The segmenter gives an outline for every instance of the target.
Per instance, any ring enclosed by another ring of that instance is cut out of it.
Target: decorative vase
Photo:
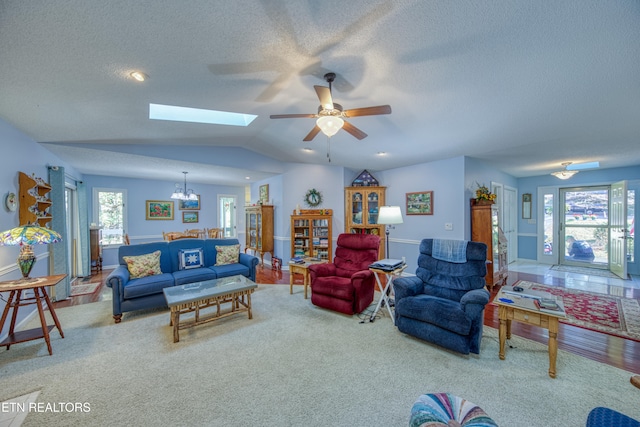
[[[28,279],[31,270],[34,264],[35,264],[36,258],[30,245],[23,245],[21,249],[17,262],[18,264],[24,279]]]

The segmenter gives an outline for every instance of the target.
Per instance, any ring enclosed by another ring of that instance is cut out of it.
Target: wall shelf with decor
[[[245,206],[246,221],[245,226],[246,237],[245,254],[248,250],[252,250],[255,254],[260,256],[262,264],[264,264],[264,254],[269,253],[274,257],[274,206],[270,205],[256,205],[254,206]]]
[[[330,209],[304,209],[300,210],[296,209],[291,216],[291,257],[308,257],[331,261],[332,259],[332,217],[333,211]]]
[[[471,199],[471,240],[487,244],[487,274],[485,278],[487,285],[491,290],[493,286],[499,283],[506,284],[508,274],[507,257],[507,241],[506,237],[499,226],[499,213],[498,208],[495,204],[483,202],[478,203],[475,199]]]
[[[52,219],[50,208],[52,203],[47,194],[51,191],[51,186],[43,180],[34,176],[30,176],[22,172],[19,172],[19,219],[20,225],[25,225],[29,223],[45,227]]]
[[[385,240],[385,236],[384,232],[385,226],[378,224],[378,220],[379,208],[385,204],[385,199],[386,187],[376,186],[355,186],[355,187],[345,187],[345,229],[347,233],[362,234],[374,234],[380,236],[381,240],[380,247],[379,256],[384,257]]]

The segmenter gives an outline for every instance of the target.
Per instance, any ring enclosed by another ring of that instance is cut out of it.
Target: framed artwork
[[[197,200],[180,200],[178,201],[178,205],[180,210],[200,210],[200,195],[197,195]]]
[[[259,188],[259,199],[263,204],[267,204],[269,199],[269,186],[270,185],[266,184],[265,185],[261,185]]]
[[[522,218],[525,219],[531,219],[532,217],[532,196],[530,193],[526,193],[522,195]]]
[[[146,203],[146,220],[174,220],[174,201],[169,201],[147,200]]]
[[[420,192],[406,193],[406,215],[433,215],[433,191],[426,191]]]
[[[197,212],[182,212],[182,222],[185,223],[198,223],[199,221],[199,213]]]

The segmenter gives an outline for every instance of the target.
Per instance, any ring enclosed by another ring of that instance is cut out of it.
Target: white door
[[[609,212],[610,230],[609,243],[610,257],[609,270],[613,273],[622,278],[627,278],[627,184],[625,180],[611,185],[610,198],[610,207]]]
[[[237,212],[236,208],[237,204],[235,195],[218,195],[218,220],[219,226],[222,230],[224,238],[233,238],[237,237]]]
[[[508,242],[508,259],[507,263],[515,262],[518,256],[517,247],[517,193],[515,188],[505,186],[503,193],[503,206],[504,210],[503,215],[503,223],[501,227],[505,235]]]

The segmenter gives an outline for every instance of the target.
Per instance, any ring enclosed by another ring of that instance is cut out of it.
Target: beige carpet
[[[559,350],[556,379],[549,379],[547,347],[515,336],[504,361],[498,359],[497,330],[485,327],[481,356],[462,356],[399,333],[385,316],[372,323],[359,323],[359,319],[314,307],[298,293],[289,296],[288,285],[260,286],[254,294],[254,318],[250,321],[243,314],[182,332],[180,343],[173,343],[168,311],[153,311],[125,314],[122,324],[113,324],[109,301],[58,309],[65,339],[53,331],[53,356],[49,356],[42,340],[15,345],[8,351],[0,350],[0,401],[39,390],[38,402],[44,405],[59,402],[89,404],[89,412],[34,412],[27,415],[24,426],[112,425],[251,426],[407,426],[412,404],[421,393],[450,392],[478,404],[502,427],[583,426],[590,408],[605,405],[640,419],[640,391],[629,384],[630,373]]]

